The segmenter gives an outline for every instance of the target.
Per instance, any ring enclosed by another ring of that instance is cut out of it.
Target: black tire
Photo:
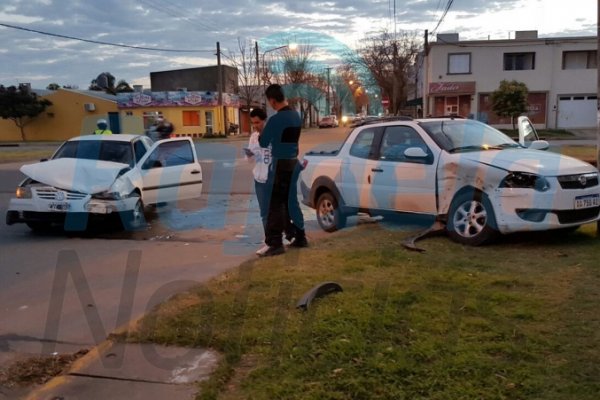
[[[47,222],[37,221],[28,221],[30,222],[26,222],[26,224],[32,231],[37,232],[47,232],[52,229],[50,228],[52,227],[51,223]]]
[[[450,207],[446,229],[451,239],[460,243],[472,246],[478,246],[489,242],[498,235],[497,227],[493,208],[486,194],[478,191],[466,192],[456,197],[453,201]]]
[[[137,200],[134,209],[130,211],[124,212],[121,215],[122,222],[124,230],[132,231],[136,231],[142,229],[146,226],[146,221],[144,213],[144,206],[142,201],[140,197],[136,196]]]
[[[338,201],[331,192],[324,192],[317,198],[316,207],[317,222],[322,229],[327,232],[333,232],[346,226],[346,216],[340,210]]]

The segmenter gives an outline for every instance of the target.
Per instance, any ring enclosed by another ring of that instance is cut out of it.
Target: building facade
[[[438,34],[437,41],[430,43],[428,52],[423,63],[423,99],[424,115],[457,115],[474,118],[501,128],[511,127],[510,119],[497,116],[492,110],[491,93],[497,90],[502,80],[514,80],[525,83],[529,91],[527,115],[538,128],[559,129],[595,128],[597,124],[597,37],[537,38],[537,31],[518,31],[512,40],[459,41],[459,34]]]
[[[92,133],[96,127],[97,120],[102,118],[107,120],[112,130],[116,132],[129,132],[130,120],[120,118],[118,109],[116,96],[111,95],[101,92],[85,90],[59,89],[55,91],[49,90],[31,89],[41,98],[45,98],[53,103],[41,114],[32,119],[25,127],[25,137],[27,141],[60,141],[84,134]],[[21,141],[20,129],[10,120],[0,119],[0,141]]]

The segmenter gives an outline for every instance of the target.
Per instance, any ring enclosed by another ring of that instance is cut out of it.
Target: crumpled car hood
[[[519,171],[540,174],[547,176],[553,176],[596,172],[595,168],[589,164],[580,160],[570,157],[547,151],[520,149],[506,149],[499,151],[490,150],[480,152],[464,153],[460,154],[460,158],[465,158],[473,161],[500,168],[509,171]]]
[[[38,163],[25,165],[20,168],[23,173],[32,179],[41,183],[57,188],[65,190],[89,194],[96,194],[110,189],[116,179],[124,168],[130,168],[127,164],[106,161],[66,158],[61,158]]]

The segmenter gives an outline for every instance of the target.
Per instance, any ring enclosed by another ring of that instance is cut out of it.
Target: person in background
[[[104,119],[99,119],[97,122],[97,128],[94,132],[93,134],[96,135],[111,135],[112,131],[108,128],[108,124],[106,120]]]
[[[264,148],[271,147],[272,163],[269,172],[269,182],[271,186],[271,192],[267,222],[265,243],[270,248],[261,256],[274,256],[285,252],[282,235],[290,218],[294,226],[294,231],[290,247],[307,247],[308,243],[305,234],[303,216],[299,206],[296,190],[297,181],[302,168],[297,158],[299,150],[298,146],[302,122],[299,114],[288,105],[281,86],[273,83],[266,89],[265,93],[268,103],[277,113],[269,118],[259,138],[259,145]]]
[[[174,130],[173,124],[168,121],[163,117],[161,116],[157,118],[155,131],[157,132],[157,140],[168,139]]]

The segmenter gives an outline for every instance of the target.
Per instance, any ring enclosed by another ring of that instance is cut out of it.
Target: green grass
[[[596,146],[589,146],[573,145],[568,146],[563,146],[551,150],[554,151],[591,163],[595,165],[596,163]]]
[[[240,267],[166,303],[144,318],[126,340],[198,347],[211,346],[225,355],[213,378],[201,384],[198,399],[490,399],[596,400],[600,391],[600,245],[593,226],[585,226],[572,235],[527,235],[509,237],[492,246],[475,248],[460,246],[440,236],[419,243],[426,253],[406,251],[400,244],[407,235],[370,225],[342,231],[306,249],[288,251],[285,256],[248,261]],[[345,290],[318,300],[305,312],[295,309],[295,302],[310,288],[321,281],[337,281]]]

